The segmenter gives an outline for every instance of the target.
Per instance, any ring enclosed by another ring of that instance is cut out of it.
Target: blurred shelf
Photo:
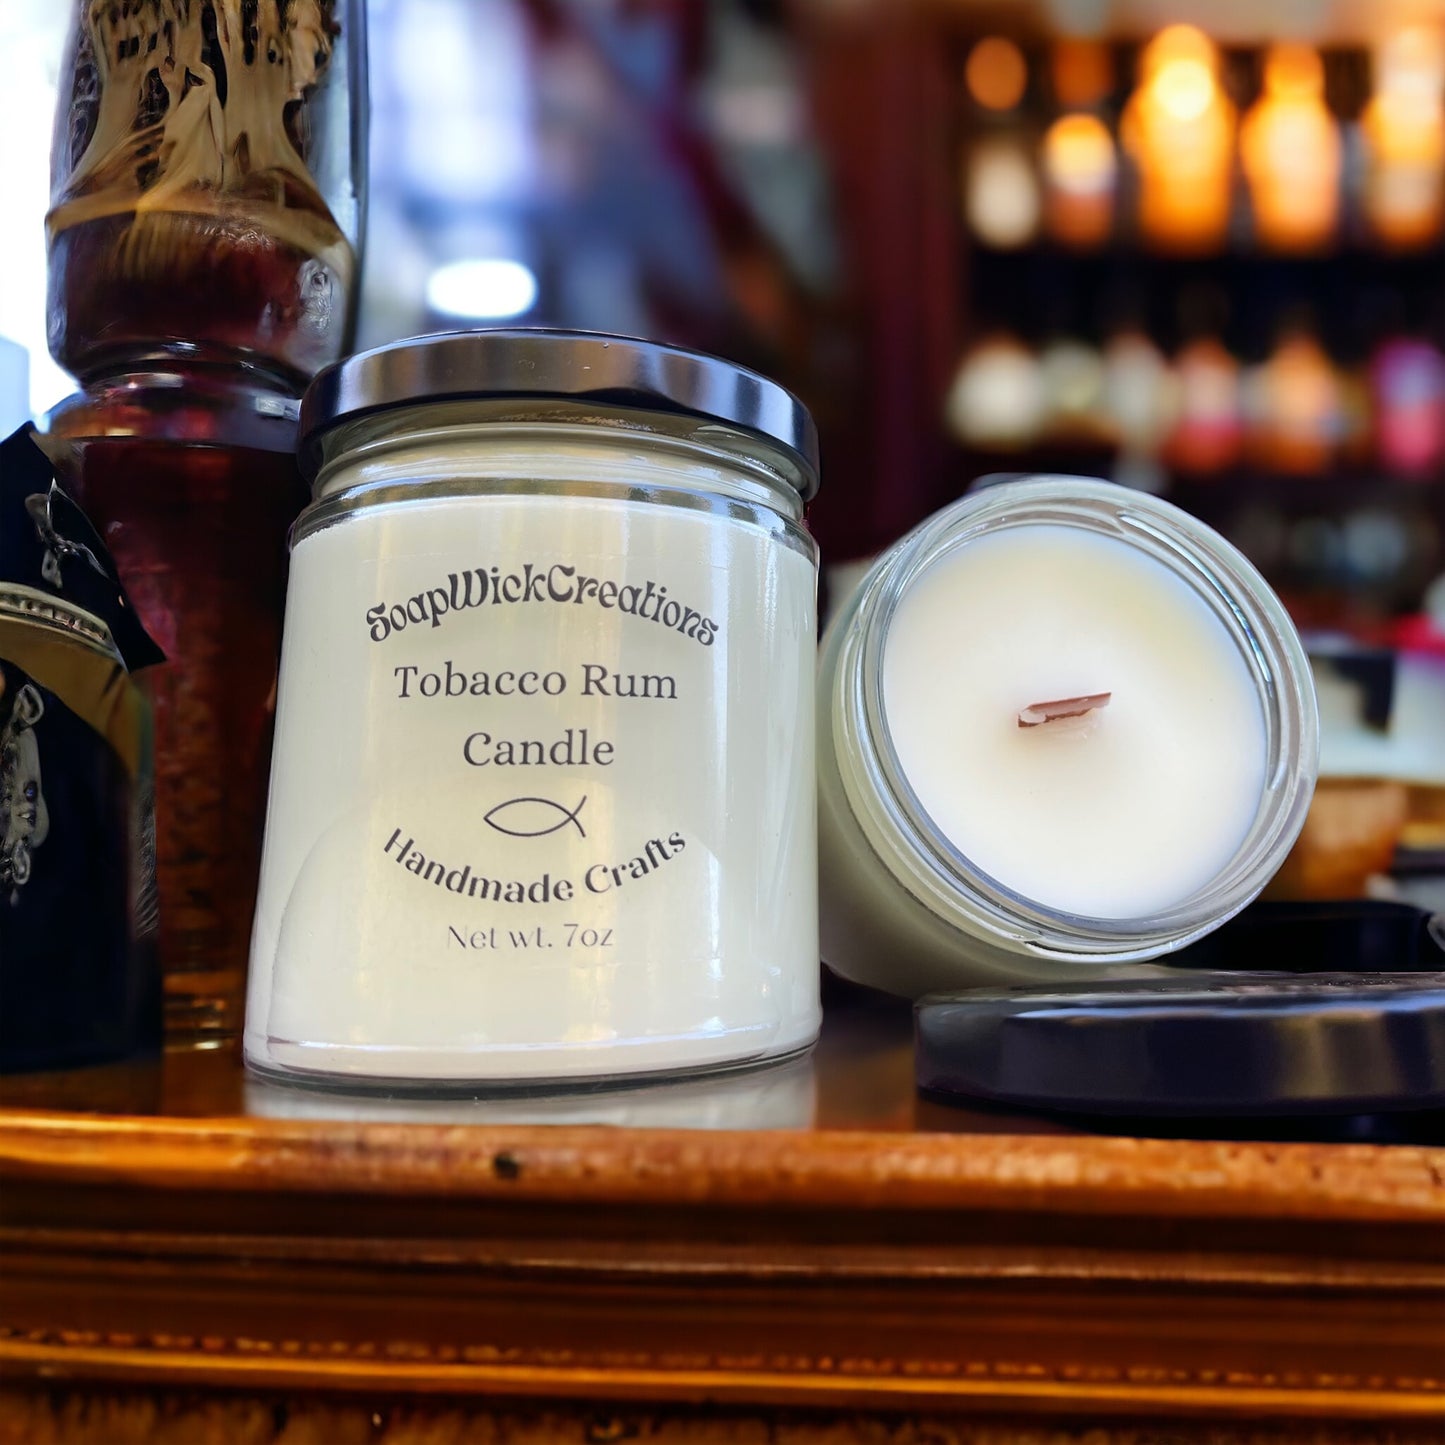
[[[1334,469],[1319,474],[1291,474],[1252,468],[1233,468],[1214,474],[1171,474],[1167,498],[1188,509],[1202,514],[1251,502],[1264,503],[1291,515],[1333,514],[1367,508],[1407,513],[1440,513],[1445,504],[1445,471],[1410,478],[1363,467]]]
[[[1230,348],[1245,361],[1261,359],[1275,347],[1282,323],[1303,317],[1338,363],[1362,364],[1381,335],[1408,334],[1413,327],[1437,336],[1445,321],[1445,249],[1395,255],[1364,247],[1343,248],[1324,255],[1292,257],[1246,250],[1194,258],[1161,254],[1125,245],[1080,252],[1048,243],[1012,250],[995,250],[959,241],[963,346],[1000,327],[1039,343],[1054,335],[1076,335],[1101,343],[1118,330],[1141,325],[1167,353],[1203,329],[1222,334]]]
[[[1189,510],[1200,508],[1214,513],[1250,502],[1263,502],[1291,515],[1335,514],[1367,506],[1409,513],[1434,511],[1445,522],[1445,469],[1411,477],[1365,465],[1344,465],[1313,473],[1290,473],[1249,466],[1235,466],[1205,474],[1163,468],[1164,487],[1159,495]],[[1014,451],[985,450],[953,444],[950,471],[957,480],[957,496],[984,475],[1052,472],[1110,478],[1117,471],[1118,448],[1106,442],[1060,440]]]
[[[962,241],[969,260],[994,267],[1036,267],[1047,264],[1079,271],[1145,270],[1177,284],[1181,278],[1210,278],[1214,272],[1289,271],[1298,276],[1336,279],[1342,272],[1358,288],[1381,285],[1401,290],[1420,282],[1439,292],[1445,260],[1445,245],[1437,244],[1416,250],[1389,251],[1364,241],[1343,243],[1325,251],[1295,254],[1263,250],[1244,240],[1216,253],[1188,254],[1158,251],[1132,239],[1117,238],[1102,246],[1079,249],[1044,239],[1007,249],[991,245],[968,233]]]

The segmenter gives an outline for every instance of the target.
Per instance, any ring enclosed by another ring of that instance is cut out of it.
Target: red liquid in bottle
[[[142,620],[169,659],[146,673],[154,698],[158,886],[168,1034],[234,1033],[240,1023],[250,923],[258,874],[285,585],[287,533],[305,498],[293,454],[294,422],[286,399],[262,391],[245,399],[279,414],[238,417],[231,393],[207,393],[205,380],[189,374],[181,387],[150,387],[134,413],[129,401],[77,399],[52,416],[53,446],[70,489],[106,541]],[[100,413],[111,430],[136,421],[149,435],[100,434]],[[217,441],[226,432],[242,435],[243,443]]]
[[[345,352],[353,305],[362,200],[365,6],[358,0],[149,0],[143,5],[71,0],[74,15],[55,140],[49,235],[49,339],[52,355],[78,375],[84,390],[51,415],[51,451],[75,495],[106,540],[133,601],[170,660],[147,676],[155,695],[157,866],[169,1035],[239,1032],[245,963],[259,859],[283,602],[288,527],[305,499],[293,459],[296,400],[310,375]]]

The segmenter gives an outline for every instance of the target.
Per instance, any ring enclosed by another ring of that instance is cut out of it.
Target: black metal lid
[[[352,356],[321,371],[309,387],[302,402],[300,429],[301,463],[308,477],[320,466],[320,439],[331,428],[359,416],[427,401],[479,399],[552,399],[690,415],[750,430],[790,456],[799,469],[798,489],[806,501],[817,492],[818,449],[815,425],[806,408],[790,391],[754,371],[699,352],[630,337],[540,329],[501,329],[447,333],[413,338]]]
[[[1445,1107],[1445,919],[1409,905],[1362,900],[1345,903],[1257,905],[1217,932],[1209,951],[1184,950],[1175,958],[1194,965],[1120,966],[1103,979],[1064,985],[969,990],[926,997],[915,1006],[916,1080],[921,1089],[1067,1113],[1148,1116],[1356,1114]]]
[[[920,1001],[915,1011],[917,1084],[930,1093],[954,1093],[1027,1107],[1080,1114],[1221,1116],[1370,1113],[1445,1106],[1445,973],[1270,976],[1195,976],[1166,987],[1105,982],[1064,988],[937,995]]]

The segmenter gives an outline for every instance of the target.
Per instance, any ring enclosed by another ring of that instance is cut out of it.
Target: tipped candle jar
[[[524,331],[437,336],[364,354],[321,374],[302,405],[303,466],[314,475],[315,501],[295,526],[263,865],[253,938],[245,1052],[253,1068],[280,1074],[408,1084],[571,1080],[712,1068],[785,1055],[809,1045],[819,1028],[813,737],[816,554],[802,512],[817,483],[813,423],[793,396],[754,373],[690,352],[621,338]]]
[[[1253,899],[1277,870],[1302,826],[1315,782],[1319,732],[1308,662],[1284,608],[1254,568],[1221,537],[1170,504],[1103,482],[1048,476],[987,487],[937,514],[883,556],[828,630],[818,688],[822,956],[844,977],[903,995],[974,986],[1058,980],[1167,954],[1209,933]]]

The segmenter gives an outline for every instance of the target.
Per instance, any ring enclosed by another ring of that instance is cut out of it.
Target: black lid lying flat
[[[1219,931],[1210,961],[1228,960],[1231,932],[1258,961],[1257,942],[1274,934],[1278,972],[1191,967],[1120,968],[1110,979],[1047,988],[983,989],[928,996],[915,1006],[916,1078],[919,1088],[1029,1107],[1082,1114],[1169,1115],[1262,1115],[1371,1113],[1445,1107],[1445,972],[1422,971],[1444,967],[1438,920],[1402,905],[1338,904],[1262,912]],[[1394,971],[1307,972],[1312,958],[1378,957],[1381,928],[1395,941]]]
[[[1052,990],[975,991],[925,998],[916,1007],[916,1079],[920,1089],[1074,1113],[1223,1115],[1380,1112],[1445,1106],[1445,974],[1269,977],[1198,976],[1168,987],[1107,983]]]

